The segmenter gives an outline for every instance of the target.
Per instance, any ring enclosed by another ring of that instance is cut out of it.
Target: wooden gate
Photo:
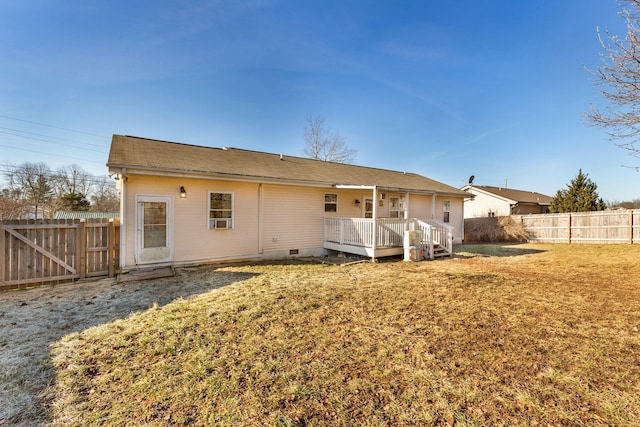
[[[119,254],[119,220],[78,221],[60,220],[28,221],[4,221],[0,226],[0,289],[23,288],[29,286],[101,276],[113,277],[116,273]]]

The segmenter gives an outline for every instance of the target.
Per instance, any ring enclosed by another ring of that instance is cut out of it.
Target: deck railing
[[[454,227],[447,223],[445,223],[436,219],[431,219],[427,221],[416,219],[415,221],[417,228],[421,230],[423,234],[423,244],[428,248],[429,254],[429,258],[433,259],[434,246],[439,246],[445,249],[448,254],[453,254],[453,233]]]
[[[373,239],[372,240],[373,219],[347,218],[325,218],[325,241],[346,245],[368,247],[372,247]]]
[[[426,221],[413,218],[408,219],[398,218],[379,218],[375,221],[367,218],[325,218],[324,223],[325,241],[341,245],[377,249],[395,247],[403,247],[405,231],[420,231],[422,243],[427,249],[428,257],[432,259],[434,254],[434,249],[436,245],[443,247],[450,255],[453,249],[453,227],[438,220],[433,220]],[[375,225],[375,248],[374,244],[374,223]]]

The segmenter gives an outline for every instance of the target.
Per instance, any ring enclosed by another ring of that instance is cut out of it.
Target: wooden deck
[[[331,250],[375,258],[404,254],[405,248],[405,231],[415,231],[419,237],[419,242],[425,249],[425,258],[432,259],[438,256],[450,256],[453,252],[453,227],[448,224],[435,220],[425,221],[414,218],[404,219],[388,218],[367,219],[363,218],[325,218],[324,225],[324,248]]]

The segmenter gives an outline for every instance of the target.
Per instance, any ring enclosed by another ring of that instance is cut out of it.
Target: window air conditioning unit
[[[232,227],[232,220],[230,219],[211,219],[210,222],[210,228],[213,229],[231,229]]]

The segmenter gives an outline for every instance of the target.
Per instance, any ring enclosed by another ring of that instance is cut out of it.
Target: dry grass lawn
[[[336,266],[299,263],[281,263],[186,270],[175,281],[200,284],[221,275],[237,275],[245,280],[66,335],[54,344],[53,361],[56,377],[44,396],[55,396],[50,413],[51,425],[140,425],[337,426],[454,425],[458,426],[521,425],[627,426],[640,425],[640,246],[516,245],[512,246],[460,246],[455,259],[420,263],[388,262]]]
[[[55,373],[51,359],[51,344],[73,332],[79,332],[96,325],[107,324],[115,320],[125,318],[136,312],[146,311],[155,304],[162,306],[178,299],[202,293],[240,281],[246,280],[249,276],[241,273],[222,273],[210,276],[204,280],[184,280],[180,277],[134,283],[116,284],[114,280],[106,279],[95,281],[44,286],[28,290],[0,292],[0,426],[31,427],[44,424],[53,389],[46,387],[55,381]]]

